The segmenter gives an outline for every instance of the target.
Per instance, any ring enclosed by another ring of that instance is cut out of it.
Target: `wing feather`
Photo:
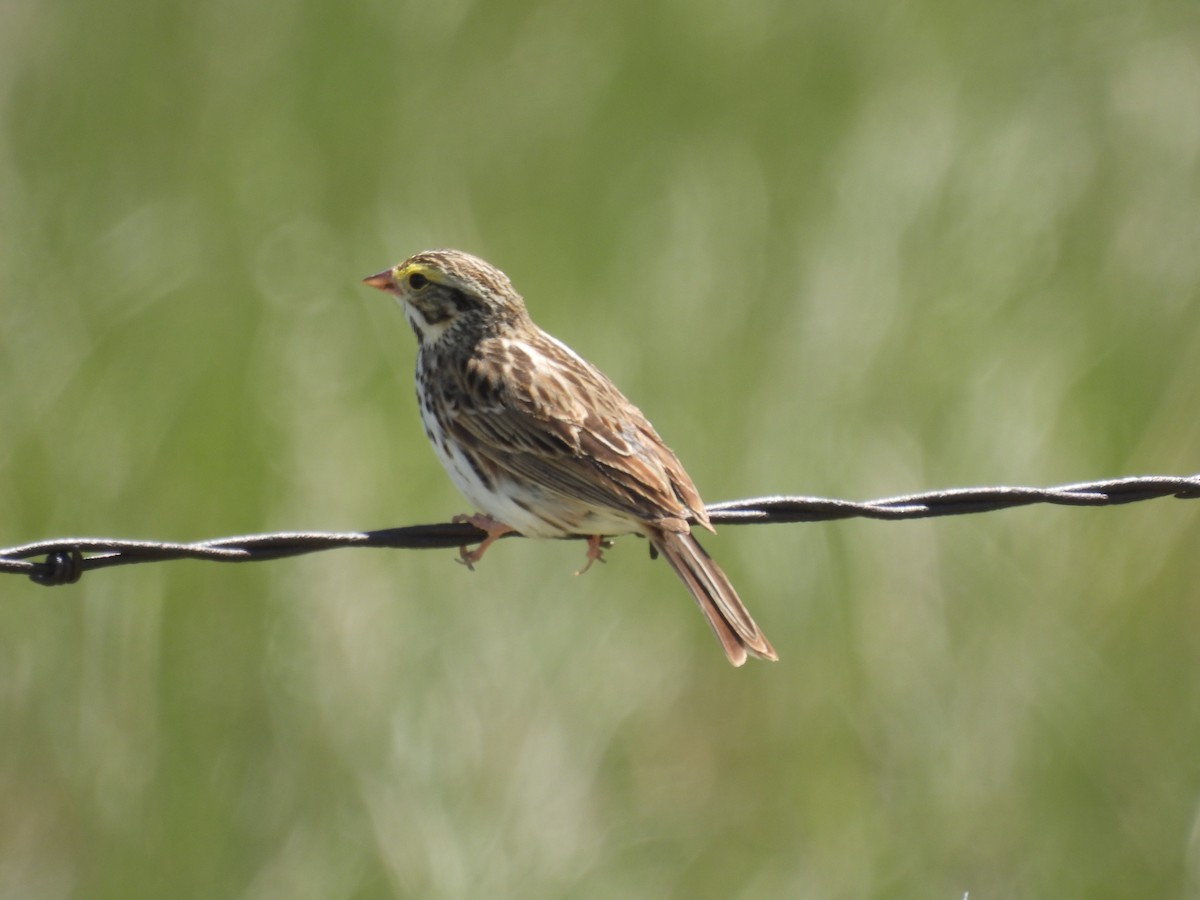
[[[671,530],[686,530],[688,518],[711,529],[700,496],[681,464],[643,415],[603,373],[548,335],[540,332],[533,336],[489,338],[481,342],[459,375],[461,382],[451,393],[458,415],[451,420],[460,440],[471,444],[494,466],[564,496],[604,510],[617,510],[648,522],[672,523]]]

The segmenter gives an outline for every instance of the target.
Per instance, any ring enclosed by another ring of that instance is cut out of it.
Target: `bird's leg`
[[[587,553],[587,562],[582,569],[574,573],[576,576],[581,575],[588,571],[593,563],[597,561],[601,562],[605,562],[602,550],[611,546],[611,542],[598,535],[591,535],[587,537],[588,550]]]
[[[452,520],[452,524],[469,524],[480,530],[486,532],[486,536],[476,549],[470,551],[466,545],[460,546],[459,561],[473,571],[474,564],[480,561],[489,546],[496,540],[506,534],[512,533],[516,530],[483,514],[473,515],[455,515]]]

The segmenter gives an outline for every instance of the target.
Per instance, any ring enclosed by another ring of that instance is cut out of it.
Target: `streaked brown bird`
[[[514,531],[531,538],[588,537],[587,568],[602,556],[605,537],[634,533],[647,537],[690,590],[732,665],[741,666],[749,655],[772,661],[778,657],[744,606],[731,582],[690,532],[693,523],[714,532],[703,503],[688,474],[645,417],[602,372],[534,324],[508,278],[491,264],[459,250],[423,251],[363,282],[397,296],[419,343],[416,371],[417,398],[426,434],[454,483],[479,512],[454,518],[485,530],[487,537],[476,550],[460,549],[461,561],[472,567],[498,537]]]

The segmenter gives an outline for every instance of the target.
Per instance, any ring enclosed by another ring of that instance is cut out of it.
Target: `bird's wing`
[[[457,440],[476,449],[492,466],[599,509],[621,511],[648,522],[691,519],[710,528],[702,500],[685,470],[637,407],[630,403],[604,374],[556,340],[542,333],[528,339],[492,338],[481,342],[458,375],[463,381],[454,392],[458,413],[453,422]],[[682,521],[670,530],[687,529]]]

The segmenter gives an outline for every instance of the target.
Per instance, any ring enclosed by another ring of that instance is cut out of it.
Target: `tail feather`
[[[689,589],[721,645],[730,663],[737,667],[745,663],[748,654],[772,662],[779,658],[746,609],[728,578],[691,534],[656,530],[648,535],[655,547]]]

